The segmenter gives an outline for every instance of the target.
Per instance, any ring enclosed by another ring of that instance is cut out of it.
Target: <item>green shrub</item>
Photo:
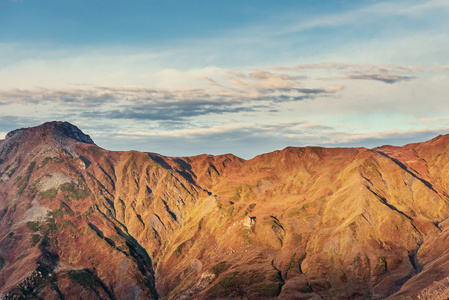
[[[61,202],[58,210],[52,212],[53,217],[56,218],[63,218],[65,214],[71,216],[75,215],[74,214],[70,207],[65,204],[66,203]]]
[[[27,170],[24,176],[20,176],[16,178],[16,183],[18,186],[18,194],[21,195],[25,190],[29,182],[29,180],[31,176],[31,174],[36,164],[37,163],[33,161],[28,165]]]
[[[306,254],[305,253],[303,254],[298,258],[296,258],[296,253],[294,253],[291,258],[289,263],[285,271],[284,272],[284,277],[286,277],[289,270],[293,270],[295,269],[300,272],[299,273],[303,274],[302,268],[301,267],[302,263],[305,259],[306,258]]]
[[[69,182],[70,183],[65,183],[60,186],[61,193],[62,192],[69,193],[73,191],[74,190],[74,186],[73,183]]]
[[[256,205],[255,203],[251,203],[244,212],[244,215],[246,215],[252,212],[254,208]]]
[[[251,285],[253,284],[260,283],[265,280],[265,274],[260,273],[256,272],[243,272],[233,271],[235,272],[227,273],[220,282],[220,283],[223,287],[231,289],[236,289]]]
[[[83,188],[80,188],[73,183],[66,183],[60,186],[60,190],[64,193],[64,196],[68,196],[69,199],[78,200],[82,200],[86,198],[91,194],[90,191],[85,183],[80,178],[79,181],[79,185]]]
[[[233,289],[237,289],[249,285],[251,281],[249,276],[245,276],[245,274],[240,273],[236,271],[234,271],[234,272],[226,274],[224,278],[220,281],[220,283],[223,287]]]
[[[219,284],[217,284],[209,288],[209,289],[206,294],[208,297],[215,298],[221,298],[229,296],[231,292],[232,291],[224,287]]]
[[[40,229],[41,233],[45,235],[52,235],[56,233],[56,225],[53,219],[48,219],[52,221],[49,221],[41,224]]]
[[[32,234],[31,237],[31,246],[33,247],[41,240],[41,236],[38,234]]]
[[[239,188],[235,188],[235,192],[233,196],[228,199],[232,201],[236,201],[240,200],[241,197],[242,187],[237,187]]]
[[[47,247],[50,246],[50,239],[46,234],[42,239],[38,247],[39,247],[39,249],[43,250]]]
[[[227,210],[226,212],[226,216],[229,217],[231,217],[234,211],[234,206],[230,206]]]
[[[310,147],[310,150],[311,152],[316,154],[319,155],[322,153],[323,149],[322,147]]]
[[[178,246],[174,252],[174,256],[175,254],[176,258],[179,258],[181,256],[185,248],[189,247],[194,241],[194,239],[192,238],[190,239],[185,241]]]
[[[211,268],[211,272],[215,274],[216,278],[217,277],[222,273],[229,269],[230,266],[225,263],[227,262],[220,262]]]
[[[387,264],[386,257],[380,257],[379,260],[378,265],[376,267],[376,275],[379,276],[385,274],[387,271]]]
[[[268,276],[268,280],[272,282],[278,283],[279,282],[283,282],[283,280],[279,272],[278,271],[274,271],[269,275]]]
[[[68,278],[86,288],[90,288],[98,286],[100,286],[100,283],[96,277],[93,273],[87,269],[82,269],[84,270],[71,270],[66,273]]]
[[[45,166],[52,158],[50,157],[45,157],[47,158],[43,159],[39,166],[39,168],[41,168]]]
[[[39,230],[39,223],[37,222],[36,222],[31,221],[27,222],[27,227],[31,229],[36,232]]]
[[[82,200],[86,198],[91,194],[89,190],[87,188],[85,189],[76,189],[72,192],[70,194],[70,198],[76,200]]]
[[[43,167],[51,161],[57,163],[62,163],[64,160],[60,157],[46,157],[46,158],[42,160],[42,161],[38,167],[41,168]]]
[[[46,222],[32,222],[34,221],[27,222],[27,227],[31,229],[35,232],[39,231],[44,235],[55,234],[56,232],[56,225],[53,219],[52,218],[48,218]]]
[[[86,218],[87,219],[91,219],[93,214],[95,210],[95,205],[94,207],[93,205],[88,208],[88,209],[84,214]]]
[[[62,218],[63,216],[63,212],[61,206],[58,210],[54,211],[53,211],[52,215],[53,213],[54,218]]]
[[[241,272],[236,271],[225,274],[220,281],[218,282],[207,291],[206,295],[213,298],[220,298],[225,297],[229,295],[233,292],[241,292],[242,289],[253,285],[254,284],[258,284],[264,281],[266,276],[262,273],[252,271],[246,272]],[[269,289],[265,287],[263,293],[266,294],[270,294]],[[279,284],[274,284],[277,286]],[[270,286],[270,284],[267,285]]]
[[[244,228],[242,232],[242,237],[243,235],[245,245],[248,245],[252,243],[250,242],[252,242],[250,237],[253,233],[253,232],[251,228]]]
[[[46,191],[39,193],[40,196],[44,199],[54,199],[52,198],[56,197],[57,193],[57,189],[51,188],[53,189],[50,189]]]
[[[300,212],[298,211],[291,211],[289,212],[288,212],[286,216],[288,217],[286,218],[291,218],[295,216],[299,216],[300,214]]]
[[[282,286],[282,284],[280,283],[270,283],[266,284],[262,283],[262,284],[255,285],[250,287],[249,291],[256,294],[260,297],[276,297],[280,294]]]
[[[6,264],[6,262],[4,258],[0,255],[0,271],[3,269]]]

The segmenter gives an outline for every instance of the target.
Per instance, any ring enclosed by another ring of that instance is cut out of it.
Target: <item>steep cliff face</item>
[[[152,153],[107,151],[95,145],[89,137],[69,123],[52,122],[36,127],[12,131],[0,145],[0,293],[7,297],[75,298],[145,299],[258,298],[306,299],[315,297],[364,298],[415,296],[434,282],[448,278],[448,235],[449,197],[447,179],[449,175],[449,136],[440,136],[428,142],[398,147],[331,149],[316,147],[288,148],[246,160],[230,155],[171,158]]]

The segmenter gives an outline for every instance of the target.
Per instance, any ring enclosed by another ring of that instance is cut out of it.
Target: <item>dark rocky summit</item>
[[[43,124],[41,130],[47,130],[51,129],[59,132],[65,136],[73,139],[77,141],[89,144],[95,144],[93,140],[89,137],[91,136],[85,134],[77,127],[68,122],[52,121],[54,122],[48,122]],[[23,134],[32,128],[22,128],[18,129],[12,131],[7,134],[5,139],[9,139],[15,136]]]

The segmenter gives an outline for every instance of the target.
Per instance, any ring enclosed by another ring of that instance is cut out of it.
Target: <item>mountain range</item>
[[[430,292],[443,294],[449,279],[449,136],[443,135],[426,142],[401,146],[384,146],[372,149],[354,148],[290,147],[245,160],[230,154],[214,156],[169,157],[158,154],[133,151],[108,151],[96,145],[92,139],[75,126],[66,122],[49,122],[36,127],[13,130],[0,143],[0,299],[328,299],[417,299]]]

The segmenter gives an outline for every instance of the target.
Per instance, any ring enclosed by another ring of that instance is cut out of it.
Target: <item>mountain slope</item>
[[[99,147],[75,126],[64,122],[50,122],[37,127],[12,131],[0,145],[0,293],[9,296],[54,299],[134,299],[265,298],[299,299],[335,297],[353,299],[415,296],[434,282],[448,278],[447,263],[448,232],[446,226],[449,210],[447,179],[449,172],[448,136],[440,136],[428,142],[397,147],[327,149],[318,147],[288,148],[245,160],[229,154],[219,156],[167,157],[152,153],[107,151]]]

